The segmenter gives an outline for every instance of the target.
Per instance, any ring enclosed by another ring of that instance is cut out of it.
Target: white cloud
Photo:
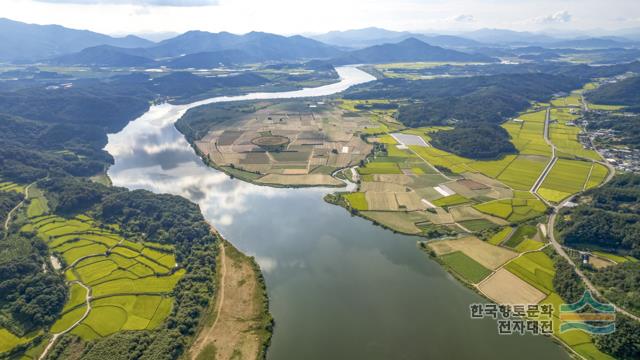
[[[454,21],[459,22],[474,22],[475,20],[474,16],[470,14],[462,14],[453,18]]]
[[[554,14],[542,17],[536,18],[536,22],[542,24],[566,23],[571,22],[572,16],[569,12],[565,10],[566,11],[562,11],[554,13]]]
[[[131,5],[154,6],[190,7],[197,6],[205,6],[218,5],[218,0],[33,0],[39,2],[65,4],[72,4],[93,5],[97,4],[112,5]]]

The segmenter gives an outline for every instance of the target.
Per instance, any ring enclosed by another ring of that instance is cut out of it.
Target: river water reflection
[[[215,98],[188,105],[158,104],[117,134],[110,135],[106,149],[115,157],[115,164],[108,171],[114,185],[180,195],[198,203],[207,219],[232,243],[247,254],[255,256],[264,273],[276,327],[268,359],[568,359],[564,350],[547,338],[527,336],[499,336],[494,320],[470,320],[468,305],[485,300],[463,286],[416,248],[416,238],[392,233],[362,219],[350,216],[344,209],[325,203],[322,198],[331,189],[280,189],[258,186],[231,179],[225,174],[205,166],[173,124],[189,108],[211,102],[257,99],[324,96],[339,92],[353,85],[373,80],[371,76],[353,67],[338,68],[342,79],[339,83],[319,88],[275,94],[252,94],[244,96]]]

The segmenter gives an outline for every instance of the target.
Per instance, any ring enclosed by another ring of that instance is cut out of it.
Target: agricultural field
[[[491,272],[490,270],[483,266],[473,259],[460,251],[442,255],[439,259],[457,274],[467,281],[474,284],[478,283],[488,276]]]
[[[46,214],[46,204],[41,192],[34,192],[28,209],[29,225],[48,246],[52,255],[60,261],[70,288],[69,296],[59,319],[51,328],[52,334],[72,328],[71,332],[87,341],[125,330],[155,329],[161,325],[173,308],[172,290],[185,272],[177,265],[172,246],[164,244],[132,242],[119,235],[116,227],[103,226],[84,214],[69,219]],[[91,291],[91,309],[87,313],[87,288]]]
[[[531,195],[529,198],[516,198],[496,200],[474,205],[475,210],[506,220],[511,223],[518,223],[530,220],[544,215],[547,208],[543,202]]]
[[[339,186],[343,184],[329,176],[335,170],[357,165],[370,153],[372,146],[361,139],[359,135],[368,129],[378,127],[378,122],[366,116],[360,116],[339,107],[336,103],[314,102],[273,102],[261,103],[251,111],[234,113],[228,120],[213,124],[206,135],[195,143],[200,152],[216,166],[223,168],[230,168],[243,171],[235,174],[247,180],[264,184],[292,186],[305,186],[320,185]],[[244,173],[255,174],[247,177]],[[394,169],[388,169],[392,174]]]
[[[577,107],[581,106],[582,102],[581,101],[581,96],[577,92],[573,92],[573,93],[565,97],[557,98],[551,101],[551,105],[555,107]]]
[[[537,233],[537,228],[532,225],[524,224],[526,225],[520,225],[514,232],[510,239],[504,243],[505,246],[516,249],[522,242],[528,239],[532,239]]]
[[[552,123],[550,125],[550,139],[556,146],[559,152],[578,158],[597,160],[601,160],[600,156],[596,151],[589,149],[585,149],[578,139],[578,136],[582,131],[576,122],[579,117],[580,110],[575,109],[559,108],[555,108],[551,110]]]
[[[591,170],[595,165],[591,162],[563,159],[558,159],[542,184],[538,192],[544,198],[549,201],[558,203],[571,195],[586,189],[592,172]],[[596,182],[591,182],[591,186],[597,186]],[[600,177],[602,175],[599,171],[596,176]]]
[[[598,256],[609,260],[615,262],[613,263],[619,264],[627,262],[639,262],[640,260],[637,259],[631,256],[625,256],[606,252],[602,251],[592,251],[592,253]]]
[[[492,236],[487,242],[492,245],[499,245],[504,241],[511,235],[514,230],[512,227],[508,227],[508,226],[503,228]]]
[[[520,154],[506,156],[498,160],[480,161],[461,157],[436,148],[430,145],[431,133],[448,129],[447,127],[427,127],[402,130],[369,136],[366,141],[373,145],[373,155],[356,169],[360,181],[357,195],[344,195],[344,203],[359,211],[386,212],[393,214],[393,221],[386,220],[378,221],[382,216],[372,213],[369,217],[388,226],[392,222],[403,228],[389,226],[393,229],[412,234],[420,232],[421,224],[410,222],[417,218],[437,226],[458,227],[469,232],[479,232],[492,227],[520,223],[544,215],[547,206],[528,192],[547,164],[551,155],[551,147],[545,143],[543,133],[546,110],[524,113],[502,125],[508,132]],[[348,110],[358,112],[358,104],[350,103]],[[419,217],[415,213],[423,213]]]
[[[14,348],[19,345],[29,343],[35,336],[31,336],[19,337],[13,334],[9,331],[0,327],[0,353],[6,352]]]
[[[8,192],[11,191],[20,193],[24,193],[25,189],[22,185],[17,184],[13,182],[3,182],[1,178],[0,181],[0,191]]]
[[[555,275],[555,271],[552,259],[542,252],[531,252],[521,256],[508,263],[505,268],[539,290],[547,295],[554,291],[552,280]]]
[[[490,277],[478,286],[479,290],[489,298],[501,304],[536,304],[545,298],[545,294],[505,269],[503,268],[496,272]]]
[[[410,80],[422,80],[436,78],[443,75],[436,76],[434,75],[426,75],[419,72],[422,70],[433,68],[446,65],[456,66],[475,65],[479,63],[467,62],[416,62],[414,63],[401,63],[379,64],[374,66],[374,68],[383,74],[386,78],[400,78]]]
[[[461,239],[433,241],[427,245],[440,257],[457,251],[461,252],[488,269],[495,270],[505,263],[517,256],[517,253],[501,247],[495,246],[474,237],[461,238]]]

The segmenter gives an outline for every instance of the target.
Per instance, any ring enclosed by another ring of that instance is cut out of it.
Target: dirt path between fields
[[[267,305],[263,287],[258,269],[254,264],[253,259],[244,255],[227,242],[221,241],[218,265],[219,276],[215,303],[211,307],[210,314],[205,315],[204,325],[197,336],[189,352],[189,358],[194,359],[258,359],[263,357],[263,345],[270,337],[270,332],[265,330],[266,323],[270,321],[270,317],[264,311]]]

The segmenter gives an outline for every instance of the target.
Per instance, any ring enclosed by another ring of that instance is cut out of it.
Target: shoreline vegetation
[[[226,240],[221,240],[218,254],[216,284],[217,291],[215,301],[211,303],[207,312],[203,317],[199,329],[189,350],[189,358],[196,360],[223,359],[266,359],[266,355],[273,333],[274,321],[269,312],[269,301],[266,291],[266,287],[261,271],[254,258],[246,256]]]

